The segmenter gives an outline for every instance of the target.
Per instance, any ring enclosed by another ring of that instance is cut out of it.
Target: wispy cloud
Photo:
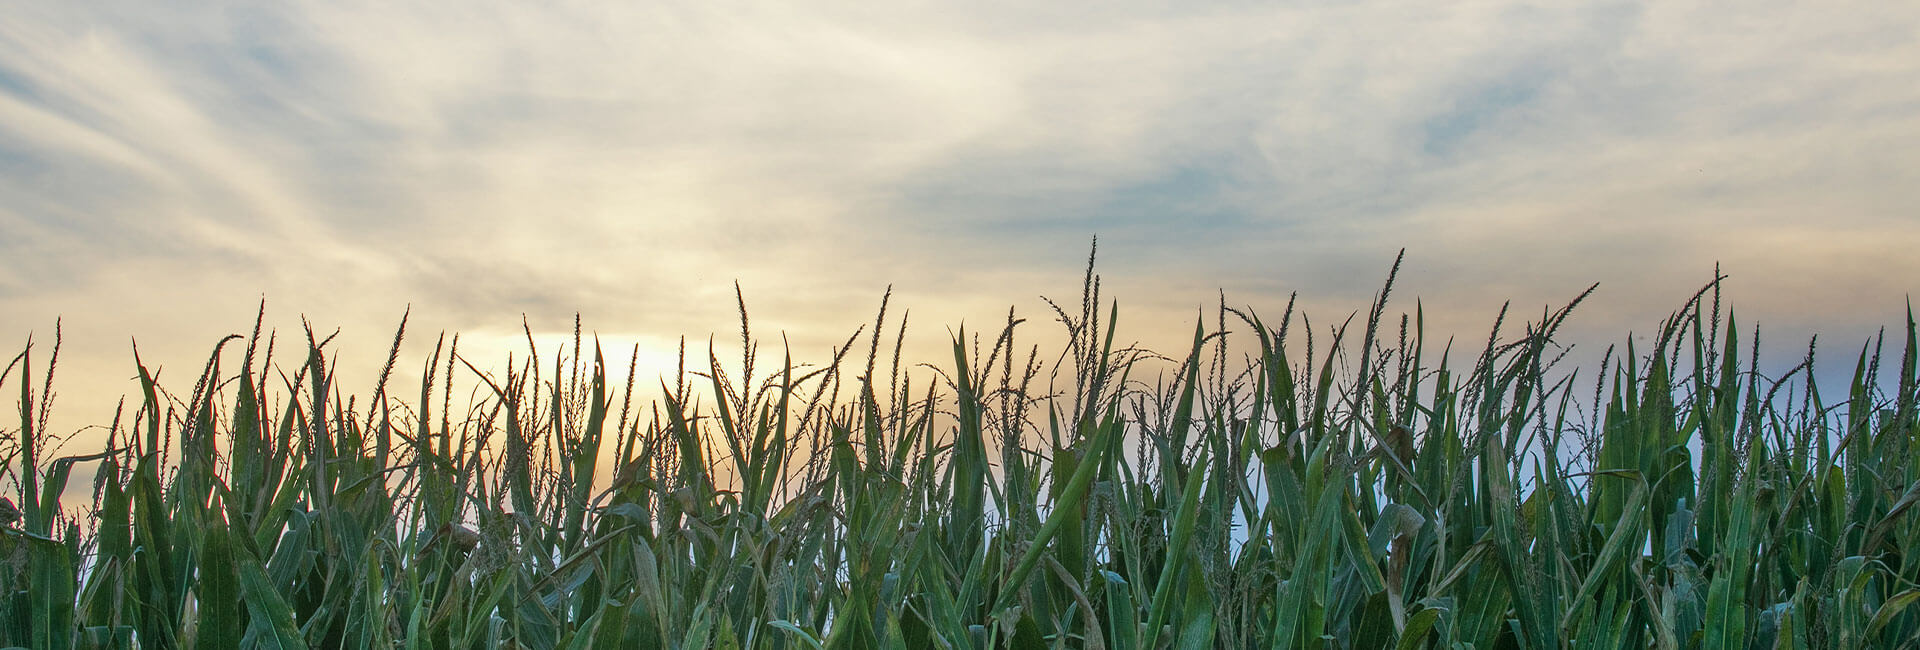
[[[1155,319],[1213,300],[1215,287],[1264,305],[1296,289],[1342,306],[1370,295],[1394,250],[1410,248],[1410,288],[1478,323],[1505,297],[1536,305],[1602,280],[1608,326],[1664,312],[1724,261],[1739,300],[1769,318],[1791,320],[1810,311],[1841,328],[1884,322],[1920,270],[1913,208],[1920,200],[1920,10],[1887,3],[1514,2],[1035,6],[967,3],[530,3],[243,2],[186,10],[133,3],[49,3],[16,9],[0,32],[0,329],[23,332],[52,316],[113,321],[125,333],[203,331],[211,314],[248,313],[257,297],[384,335],[402,303],[452,329],[512,328],[523,311],[555,328],[576,309],[611,327],[659,336],[727,329],[733,279],[807,340],[829,340],[865,318],[883,285],[897,284],[931,320],[983,316],[1053,285],[1071,292],[1088,237],[1102,235],[1104,271]]]

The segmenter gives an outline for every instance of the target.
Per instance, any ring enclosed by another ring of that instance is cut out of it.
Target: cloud
[[[1796,319],[1812,305],[1843,330],[1881,321],[1920,270],[1910,207],[1920,198],[1920,11],[1887,4],[1600,2],[1545,5],[1483,0],[1422,7],[1396,3],[1045,4],[318,2],[208,4],[187,10],[111,1],[21,7],[0,29],[0,330],[25,331],[56,313],[203,342],[211,314],[249,315],[256,299],[383,338],[406,303],[432,326],[509,335],[525,312],[539,329],[564,330],[575,310],[608,327],[662,338],[729,329],[736,278],[759,315],[817,350],[867,319],[888,283],[936,340],[943,324],[997,319],[1010,301],[1045,319],[1032,295],[1074,293],[1088,238],[1098,233],[1111,294],[1138,306],[1145,336],[1175,331],[1216,293],[1278,309],[1295,289],[1333,312],[1357,308],[1376,288],[1395,250],[1410,249],[1402,296],[1423,295],[1434,320],[1478,328],[1509,297],[1522,306],[1558,302],[1601,280],[1597,323],[1632,326],[1660,317],[1725,261],[1738,299],[1770,319]]]

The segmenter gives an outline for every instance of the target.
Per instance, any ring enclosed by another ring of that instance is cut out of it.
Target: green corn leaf
[[[248,549],[228,544],[232,551],[231,556],[238,579],[239,592],[245,603],[249,614],[248,636],[261,648],[272,650],[293,650],[309,647],[298,627],[292,607],[268,578],[259,560]]]

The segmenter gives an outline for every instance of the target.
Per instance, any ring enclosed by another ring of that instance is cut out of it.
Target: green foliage
[[[1920,370],[1911,314],[1894,363],[1877,340],[1860,352],[1845,400],[1829,404],[1810,377],[1814,353],[1782,377],[1760,374],[1758,337],[1721,314],[1718,279],[1616,360],[1611,349],[1583,386],[1553,338],[1585,294],[1507,337],[1499,322],[1470,367],[1452,367],[1453,347],[1428,345],[1420,309],[1393,328],[1386,314],[1392,275],[1363,322],[1318,329],[1289,304],[1276,329],[1249,310],[1222,308],[1181,359],[1116,345],[1118,308],[1101,300],[1090,260],[1079,313],[1053,305],[1069,342],[1051,368],[1037,349],[1021,358],[1013,317],[989,343],[960,329],[950,367],[902,367],[885,312],[820,365],[761,368],[742,300],[740,365],[709,352],[704,371],[663,381],[652,407],[636,406],[636,374],[611,378],[598,343],[581,336],[487,375],[460,356],[458,338],[437,340],[413,405],[389,395],[386,371],[363,404],[335,384],[329,342],[308,332],[291,365],[275,365],[272,332],[221,340],[185,400],[164,389],[135,355],[140,402],[96,455],[45,460],[52,361],[39,382],[31,342],[0,378],[19,384],[19,427],[0,431],[0,462],[23,517],[0,533],[0,646],[47,648],[735,648],[1444,649],[1920,647]],[[86,515],[59,500],[75,463],[96,463],[98,482]],[[456,384],[481,390],[463,412],[450,409]],[[399,359],[404,319],[386,370]]]

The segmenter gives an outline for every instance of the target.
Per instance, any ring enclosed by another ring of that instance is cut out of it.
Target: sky
[[[1593,352],[1651,329],[1721,268],[1730,306],[1769,337],[1769,353],[1789,366],[1816,331],[1841,364],[1878,328],[1902,326],[1920,260],[1920,5],[1884,2],[1105,2],[597,2],[291,0],[271,3],[36,2],[12,5],[0,27],[0,342],[15,350],[33,335],[41,365],[58,318],[63,336],[55,407],[69,430],[96,423],[134,383],[131,342],[183,392],[219,337],[248,330],[264,298],[268,325],[297,340],[303,318],[337,341],[347,388],[366,393],[403,312],[411,314],[401,372],[422,364],[438,332],[460,332],[474,359],[514,346],[524,323],[544,342],[567,337],[576,312],[616,357],[638,344],[644,368],[667,369],[679,338],[735,337],[737,282],[761,339],[815,361],[872,317],[890,286],[893,314],[910,311],[910,349],[937,358],[954,328],[997,329],[1011,305],[1039,331],[1052,316],[1040,295],[1073,302],[1094,236],[1104,295],[1121,301],[1122,337],[1178,352],[1198,313],[1222,301],[1277,316],[1291,294],[1329,322],[1366,307],[1399,250],[1407,250],[1391,313],[1423,307],[1432,329],[1478,342],[1506,300],[1523,319],[1599,283],[1566,335]]]

